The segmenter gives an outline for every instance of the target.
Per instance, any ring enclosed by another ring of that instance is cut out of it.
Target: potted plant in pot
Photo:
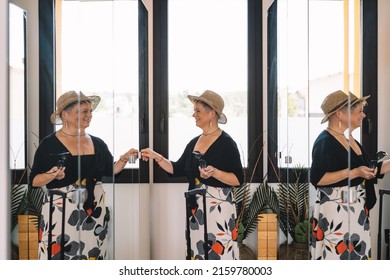
[[[272,188],[264,178],[264,181],[258,184],[252,194],[250,182],[240,187],[235,189],[236,205],[238,221],[238,242],[240,250],[240,259],[257,259],[252,250],[244,244],[244,240],[248,237],[248,235],[257,229],[258,224],[261,214],[272,213],[278,213],[278,200],[276,192]]]
[[[309,237],[309,194],[308,169],[300,166],[297,166],[296,168],[288,170],[282,173],[277,193],[279,202],[279,227],[288,240],[280,246],[280,259],[309,259],[309,247],[308,243]]]
[[[237,240],[240,251],[240,259],[244,260],[247,259],[257,259],[257,258],[251,249],[244,244],[244,240],[248,237],[248,235],[257,229],[258,223],[260,218],[259,214],[272,213],[278,213],[279,209],[277,195],[273,188],[268,183],[267,176],[264,176],[263,180],[253,188],[254,183],[252,183],[255,171],[261,158],[262,148],[255,162],[255,166],[248,181],[241,186],[234,189],[234,195],[236,203],[238,230],[238,236]]]
[[[10,211],[11,219],[11,235],[15,230],[15,234],[11,241],[12,253],[12,259],[28,258],[33,259],[37,256],[38,248],[38,243],[37,239],[44,194],[41,188],[37,188],[29,187],[27,182],[29,171],[31,167],[28,163],[23,170],[18,170],[16,167],[16,163],[19,152],[23,147],[23,144],[16,153],[10,145],[10,155],[14,161],[14,166],[10,169],[11,177],[11,183],[10,187],[11,191],[11,207]],[[21,247],[26,246],[23,253],[28,253],[27,257],[20,255]],[[39,136],[32,131],[32,136],[39,140]],[[30,241],[33,242],[33,246],[29,246]],[[30,238],[31,234],[35,236],[31,240]],[[36,149],[37,147],[36,142],[33,142]],[[36,250],[31,248],[35,246]],[[20,235],[26,235],[22,237],[22,239]],[[30,249],[32,251],[25,252]],[[18,230],[16,233],[16,227]]]
[[[27,172],[27,167],[23,172],[20,178],[16,178],[16,175],[13,175],[13,182],[11,185],[11,233],[19,225],[18,230],[18,244],[12,244],[12,259],[20,259],[21,241],[21,234],[30,234],[27,232],[33,232],[36,237],[38,234],[38,228],[43,198],[43,191],[39,188],[30,188],[23,182]],[[27,224],[23,225],[19,224],[21,221]],[[33,255],[35,255],[38,251],[36,250]],[[31,240],[28,235],[27,240]],[[26,258],[30,258],[31,254]],[[38,242],[35,246],[38,247]],[[22,228],[23,233],[20,232]],[[29,248],[28,243],[25,242]],[[29,228],[31,224],[32,228]],[[26,240],[25,237],[22,239]]]

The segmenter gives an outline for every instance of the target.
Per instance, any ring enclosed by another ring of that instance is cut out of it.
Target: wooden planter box
[[[276,214],[259,214],[258,233],[258,260],[277,260],[278,242],[278,223]]]
[[[19,247],[19,260],[33,260],[38,259],[38,230],[32,221],[33,219],[37,220],[37,217],[32,215],[18,215],[18,225]]]

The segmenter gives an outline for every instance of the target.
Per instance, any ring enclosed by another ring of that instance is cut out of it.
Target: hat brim
[[[331,116],[339,110],[343,108],[347,105],[349,100],[346,100],[343,105],[341,105],[339,109],[333,111],[325,115],[321,122],[321,124],[322,124],[328,121]],[[357,103],[359,102],[363,102],[367,100],[370,96],[370,95],[366,96],[363,97],[359,98],[358,98],[354,100],[350,103],[350,106],[352,106]]]
[[[194,103],[197,101],[201,101],[205,103],[209,106],[214,110],[216,111],[219,117],[218,122],[218,123],[222,124],[226,124],[227,122],[227,118],[225,114],[217,110],[213,105],[208,102],[210,101],[206,99],[201,96],[188,95],[189,100],[193,103]]]
[[[94,111],[100,102],[101,100],[102,99],[98,96],[94,95],[92,96],[86,96],[86,98],[82,98],[78,100],[76,100],[69,102],[69,104],[65,106],[65,108],[60,111],[56,110],[57,111],[53,112],[50,118],[51,122],[56,125],[61,125],[62,123],[60,116],[61,113],[66,107],[75,102],[79,102],[86,101],[90,102],[92,107],[92,111]]]

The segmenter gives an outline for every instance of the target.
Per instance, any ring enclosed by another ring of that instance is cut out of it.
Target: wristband
[[[164,158],[161,154],[161,158],[158,160],[154,160],[158,163],[160,163]]]
[[[127,163],[127,160],[123,160],[123,156],[124,155],[120,156],[119,160],[125,163]]]

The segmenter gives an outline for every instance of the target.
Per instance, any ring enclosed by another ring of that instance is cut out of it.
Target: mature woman
[[[103,176],[113,176],[121,171],[125,166],[129,157],[137,154],[137,150],[131,149],[121,156],[119,160],[114,162],[113,157],[104,141],[97,137],[88,134],[85,129],[89,127],[92,117],[92,113],[101,100],[99,96],[86,96],[81,92],[69,91],[60,96],[57,101],[57,108],[51,117],[51,123],[63,125],[60,129],[42,140],[36,152],[30,176],[31,187],[41,187],[45,192],[39,229],[39,259],[107,259],[106,237],[109,215],[105,205],[105,194],[100,182]]]
[[[325,115],[321,123],[329,122],[327,128],[319,135],[314,144],[312,152],[312,163],[310,176],[311,182],[317,189],[317,200],[314,207],[311,242],[311,251],[312,259],[369,259],[371,255],[371,248],[369,210],[374,206],[376,200],[374,186],[378,177],[382,178],[384,173],[389,171],[389,161],[382,162],[373,168],[369,167],[370,159],[361,144],[353,138],[351,132],[362,125],[362,121],[366,116],[363,111],[368,96],[359,98],[351,93],[347,94],[339,90],[328,95],[324,100],[321,107]],[[346,137],[345,132],[349,127],[350,136]]]
[[[223,124],[227,122],[227,118],[223,112],[224,102],[220,95],[207,89],[201,96],[187,96],[194,105],[193,117],[197,126],[202,129],[202,133],[188,143],[181,157],[175,162],[168,160],[161,155],[150,149],[142,149],[143,160],[154,159],[160,167],[173,176],[187,176],[190,190],[198,188],[206,189],[206,209],[203,209],[202,201],[194,198],[190,206],[191,216],[189,220],[191,231],[191,252],[186,259],[205,259],[203,228],[203,211],[206,211],[209,243],[207,247],[209,259],[239,259],[237,243],[237,221],[235,204],[233,194],[233,187],[242,185],[243,179],[243,171],[237,146],[233,139],[224,131],[220,129],[218,124]]]

